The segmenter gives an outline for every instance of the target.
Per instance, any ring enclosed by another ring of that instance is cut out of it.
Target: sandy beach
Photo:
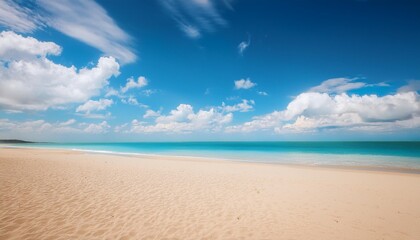
[[[20,149],[4,149],[0,150],[0,239],[414,239],[420,239],[420,174],[390,172],[248,163],[168,157],[141,157],[108,155],[60,150]]]

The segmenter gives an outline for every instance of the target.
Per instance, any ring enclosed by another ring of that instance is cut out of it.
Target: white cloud
[[[9,131],[14,128],[15,124],[16,123],[14,123],[8,119],[0,119],[0,131],[2,132]]]
[[[403,86],[398,89],[398,92],[408,92],[413,91],[415,92],[420,90],[420,80],[410,80],[407,85]]]
[[[69,126],[74,124],[75,122],[76,124],[76,120],[74,119],[69,119],[68,121],[62,122],[57,125],[59,126],[63,126],[61,127],[65,126]]]
[[[132,96],[130,96],[126,99],[121,99],[122,102],[126,104],[135,105],[139,105],[139,104],[138,100],[134,97]]]
[[[31,132],[45,130],[45,129],[50,127],[51,125],[52,124],[46,122],[43,120],[26,121],[22,122],[15,122],[8,119],[0,119],[0,130],[3,132],[11,131],[20,132]]]
[[[240,97],[238,96],[229,96],[231,97],[226,97],[226,100],[231,101],[240,99]]]
[[[154,111],[150,109],[148,109],[143,116],[143,118],[155,118],[160,116],[161,115],[160,111]]]
[[[123,97],[119,92],[119,91],[111,87],[108,87],[106,90],[105,97],[113,97],[111,96]]]
[[[382,82],[374,84],[368,84],[364,82],[358,81],[356,81],[360,79],[356,78],[333,78],[324,81],[319,85],[311,88],[308,92],[318,92],[323,93],[338,94],[353,90],[359,89],[367,87],[388,87],[389,85],[388,83]]]
[[[124,93],[131,89],[136,88],[141,88],[147,86],[148,82],[146,78],[142,76],[139,76],[136,82],[133,77],[130,77],[127,81],[126,85],[123,87],[121,87],[121,92]]]
[[[77,114],[85,118],[96,119],[107,119],[111,117],[112,116],[111,112],[108,112],[104,113],[89,113]]]
[[[375,131],[386,129],[391,130],[395,129],[416,127],[420,126],[420,97],[416,92],[411,91],[382,96],[372,95],[350,95],[343,93],[335,95],[321,92],[305,92],[298,95],[294,100],[290,102],[285,110],[281,111],[275,111],[269,114],[255,117],[253,120],[239,125],[226,127],[226,132],[247,132],[261,130],[273,130],[280,133],[286,131],[315,131],[321,129],[330,129],[343,128],[349,130],[362,130],[360,129]],[[335,90],[329,92],[342,91],[334,87]],[[351,87],[347,89],[355,89]]]
[[[125,124],[118,125],[114,127],[114,132],[117,133],[121,133],[125,132],[129,124],[130,123],[123,123]]]
[[[148,106],[139,102],[138,101],[135,97],[131,96],[127,97],[129,98],[122,98],[121,101],[122,103],[132,105],[138,106],[144,108],[148,108]]]
[[[97,124],[92,123],[87,125],[88,126],[84,128],[83,131],[87,133],[98,134],[105,133],[109,132],[110,126],[106,121],[102,121],[104,122]]]
[[[130,47],[131,37],[118,26],[113,19],[109,16],[104,8],[92,0],[63,0],[59,1],[41,0],[36,1],[49,15],[46,20],[46,24],[67,35],[98,49],[107,54],[115,57],[125,64],[136,61],[136,55]]]
[[[232,113],[225,114],[219,111],[215,108],[211,108],[207,110],[200,109],[198,112],[194,112],[193,107],[187,104],[181,104],[175,109],[170,111],[169,115],[156,115],[155,123],[150,124],[137,120],[133,120],[130,125],[128,132],[141,133],[166,132],[167,133],[188,133],[199,130],[213,132],[222,130],[223,126],[231,122],[233,117]]]
[[[366,86],[375,87],[373,86],[384,87],[389,87],[390,85],[388,83],[384,82],[379,82],[381,83],[373,84],[369,84]]]
[[[222,0],[169,0],[171,1],[164,0],[160,0],[160,2],[164,8],[168,11],[170,15],[175,21],[181,30],[189,37],[195,39],[201,36],[203,31],[212,32],[219,28],[227,25],[226,20],[221,15],[220,10],[226,8],[230,9],[230,1]]]
[[[156,93],[157,91],[158,90],[150,89],[145,89],[147,90],[143,90],[142,93],[144,95],[148,97],[151,96],[151,95]]]
[[[105,133],[109,131],[110,127],[106,120],[99,123],[86,123],[84,122],[77,124],[77,120],[71,119],[61,122],[48,122],[44,120],[40,120],[18,121],[14,121],[7,119],[0,119],[0,132],[5,135],[12,136],[18,135],[19,136],[27,136],[28,133],[31,133],[31,137],[35,134],[47,135],[67,133],[80,134],[86,133],[95,134]]]
[[[181,122],[186,121],[191,114],[194,114],[193,108],[191,105],[187,104],[181,104],[175,109],[170,111],[170,114],[165,116],[159,116],[156,120],[157,123],[164,123],[177,122]]]
[[[31,10],[22,6],[19,6],[15,1],[11,0],[2,0],[0,3],[0,25],[6,26],[10,28],[15,31],[22,32],[32,32],[37,29],[39,25],[42,25],[41,21],[39,16],[33,14]]]
[[[141,88],[142,88],[148,85],[148,81],[145,77],[141,76],[139,76],[136,81],[133,77],[128,78],[126,83],[125,86],[121,86],[119,92],[115,89],[110,87],[106,91],[105,97],[110,97],[115,96],[119,98],[120,98],[121,102],[125,104],[133,105],[145,108],[148,108],[148,106],[139,102],[133,95],[126,95],[126,94],[130,89]],[[150,89],[146,89],[141,91],[141,95],[142,94],[146,96],[149,96],[155,93],[157,91],[155,90]]]
[[[189,37],[195,39],[202,37],[200,31],[196,27],[188,25],[180,24],[180,27],[183,32]]]
[[[235,111],[243,112],[247,112],[253,110],[254,104],[255,106],[255,102],[254,100],[250,100],[242,99],[242,102],[234,105],[226,105],[223,101],[221,109],[226,112],[237,112]]]
[[[0,137],[7,139],[19,139],[33,141],[56,141],[60,142],[65,141],[97,141],[104,138],[108,133],[115,129],[112,128],[108,122],[100,120],[101,121],[96,120],[79,122],[73,119],[66,119],[61,121],[57,121],[33,119],[29,120],[29,119],[21,121],[9,119],[0,119]]]
[[[113,100],[109,99],[101,99],[97,101],[93,100],[90,100],[85,103],[84,104],[77,107],[76,112],[83,112],[89,114],[94,111],[99,111],[104,110],[109,107],[113,104]]]
[[[257,93],[262,96],[268,96],[268,93],[264,91],[258,91]]]
[[[55,63],[44,56],[49,53],[58,54],[58,48],[52,43],[38,42],[33,38],[24,38],[16,33],[0,34],[0,42],[12,42],[19,38],[20,45],[15,47],[8,45],[0,56],[0,62],[4,62],[0,66],[0,108],[7,110],[45,110],[52,107],[61,107],[71,103],[78,103],[86,101],[90,98],[99,94],[101,89],[108,84],[108,79],[119,74],[119,65],[113,57],[101,57],[95,67],[78,69],[74,66],[68,67]],[[44,48],[36,50],[27,50],[32,48],[41,46]],[[20,53],[21,54],[11,55],[12,52]],[[22,59],[23,54],[28,56]]]
[[[325,93],[303,93],[296,97],[288,106],[285,112],[286,119],[291,119],[302,114],[309,117],[316,116],[321,116],[337,114],[341,115],[347,113],[356,113],[364,122],[379,122],[394,121],[400,119],[408,119],[412,117],[412,114],[420,110],[418,95],[413,92],[408,92],[406,93],[388,95],[381,97],[374,95],[352,95],[350,96],[345,93],[338,95],[332,96]]]
[[[245,79],[241,79],[236,81],[234,81],[235,89],[249,89],[257,85],[257,84],[252,82],[249,78]]]
[[[11,31],[4,31],[0,33],[0,61],[25,60],[40,57],[44,58],[48,55],[60,55],[62,50],[60,46],[52,42],[43,42],[31,37],[24,37]]]
[[[250,39],[247,40],[249,41],[242,41],[238,46],[238,51],[241,56],[242,56],[245,50],[249,47],[251,43]]]
[[[123,63],[127,63],[134,62],[137,57],[131,47],[132,38],[117,25],[113,19],[109,16],[104,8],[92,0],[62,0],[58,1],[42,0],[35,1],[32,10],[23,6],[23,5],[9,0],[5,1],[0,1],[0,24],[13,30],[20,32],[32,32],[42,27],[46,26],[51,27],[64,34],[100,50],[106,54],[114,57]],[[42,17],[35,11],[42,10]]]
[[[283,113],[278,111],[277,111],[272,112],[272,113],[260,116],[253,117],[253,120],[239,125],[234,125],[226,127],[226,132],[250,132],[262,130],[268,130],[273,129],[276,127],[280,126],[281,122],[283,118]]]
[[[311,88],[309,91],[311,92],[332,93],[341,93],[346,92],[350,90],[358,89],[362,88],[366,86],[366,83],[362,82],[353,82],[357,79],[341,78],[332,78],[334,79],[330,79],[326,80],[319,85]]]

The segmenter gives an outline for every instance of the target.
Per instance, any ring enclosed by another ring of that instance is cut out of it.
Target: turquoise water
[[[143,154],[189,156],[219,158],[246,161],[270,163],[307,164],[314,165],[346,165],[391,167],[420,169],[420,142],[133,142],[128,143],[50,143],[20,144],[16,146],[69,149],[103,152],[117,154]]]

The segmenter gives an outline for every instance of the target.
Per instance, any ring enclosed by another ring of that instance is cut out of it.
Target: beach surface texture
[[[209,160],[184,157],[124,156],[97,154],[65,150],[23,149],[0,148],[0,239],[224,239],[399,239],[420,240],[420,174],[367,170],[251,163]]]

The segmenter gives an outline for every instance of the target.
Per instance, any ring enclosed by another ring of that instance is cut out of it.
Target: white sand
[[[420,239],[420,175],[388,172],[303,167],[218,161],[203,161],[174,158],[114,156],[57,150],[0,149],[0,239],[299,239]]]

